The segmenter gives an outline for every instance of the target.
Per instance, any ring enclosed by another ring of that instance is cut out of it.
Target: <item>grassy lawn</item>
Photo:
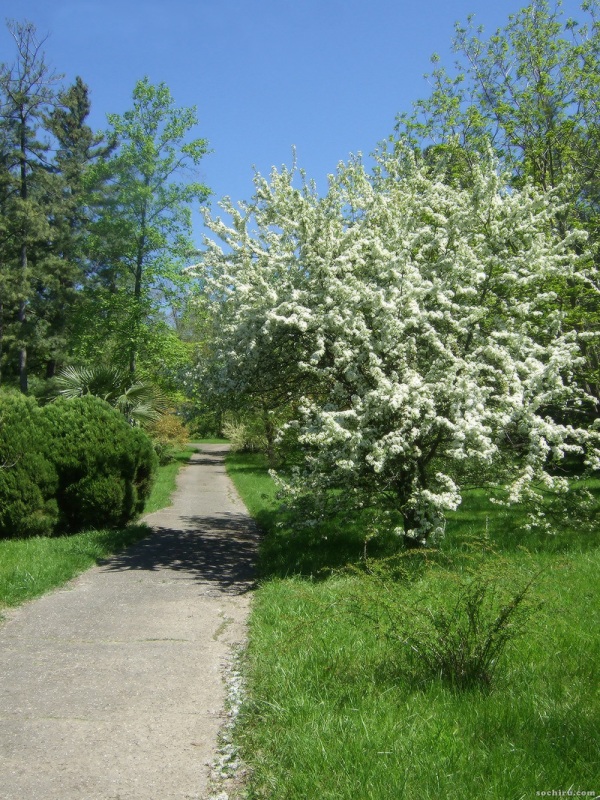
[[[108,530],[92,530],[69,536],[41,537],[0,541],[0,608],[20,604],[64,583],[109,555],[124,548],[147,535],[148,529],[146,525],[131,524],[122,529]],[[157,510],[169,504],[169,499],[175,487],[175,480],[178,469],[192,457],[193,449],[178,451],[173,462],[159,468],[154,486],[145,508],[146,513]]]
[[[480,494],[470,495],[448,525],[441,566],[423,570],[413,579],[381,584],[393,612],[412,614],[416,597],[423,606],[452,605],[464,584],[468,536],[488,530],[496,551],[481,557],[498,584],[516,585],[541,570],[530,595],[531,615],[524,622],[523,635],[508,644],[491,686],[459,690],[422,673],[420,663],[398,637],[382,635],[382,627],[372,607],[366,577],[338,569],[344,561],[359,559],[362,549],[360,530],[332,531],[325,542],[313,533],[302,536],[288,532],[261,456],[231,454],[228,469],[248,507],[266,531],[261,560],[262,581],[255,598],[247,657],[248,694],[237,729],[238,745],[252,772],[249,797],[285,800],[415,800],[473,798],[479,800],[519,800],[554,790],[600,793],[600,764],[597,751],[600,729],[600,534],[565,532],[559,536],[517,533],[514,513],[488,505]]]

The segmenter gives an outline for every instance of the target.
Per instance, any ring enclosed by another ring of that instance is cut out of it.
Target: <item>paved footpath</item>
[[[9,613],[6,621],[0,624],[0,799],[10,800],[202,800],[209,795],[209,765],[215,756],[217,732],[223,721],[224,691],[223,668],[235,643],[243,642],[250,595],[257,531],[226,474],[223,463],[226,447],[221,445],[203,445],[180,474],[172,506],[144,518],[154,531],[149,537],[80,576],[71,583]]]

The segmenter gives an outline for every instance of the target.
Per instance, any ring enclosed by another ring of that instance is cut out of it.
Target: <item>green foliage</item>
[[[28,353],[33,343],[43,342],[45,331],[44,320],[30,313],[30,307],[39,293],[45,294],[61,266],[52,258],[50,218],[59,212],[60,205],[55,194],[56,184],[54,176],[47,168],[49,144],[40,141],[39,132],[43,116],[56,100],[55,88],[58,78],[48,66],[33,24],[8,21],[8,29],[14,40],[16,53],[13,64],[0,63],[0,129],[2,177],[0,181],[0,210],[5,230],[0,247],[3,270],[1,283],[3,301],[0,307],[0,352],[13,374],[18,375],[21,391],[26,392],[28,387]]]
[[[456,23],[453,48],[457,58],[453,69],[447,69],[433,56],[434,69],[427,77],[432,88],[430,96],[416,103],[413,114],[399,114],[397,132],[425,151],[429,164],[441,167],[449,184],[467,185],[478,154],[492,148],[512,177],[513,186],[521,188],[531,183],[545,190],[554,189],[561,203],[555,226],[564,239],[575,230],[586,230],[591,244],[588,286],[565,281],[550,282],[549,287],[555,292],[566,315],[565,328],[592,333],[584,350],[585,361],[578,378],[589,393],[600,399],[600,351],[598,345],[598,263],[600,192],[600,150],[598,146],[600,86],[600,7],[596,0],[582,4],[583,21],[566,16],[560,2],[533,0],[488,37],[470,15],[465,25]]]
[[[59,476],[58,503],[61,515],[61,524],[71,530],[89,527],[108,527],[122,525],[140,513],[149,494],[156,465],[156,458],[150,440],[141,430],[131,428],[122,416],[101,399],[91,396],[69,399],[59,398],[41,410],[53,432],[46,448],[47,455],[54,461]]]
[[[111,135],[120,143],[115,154],[98,167],[97,177],[105,176],[111,179],[111,193],[107,204],[93,227],[92,236],[95,244],[93,289],[96,301],[101,302],[111,319],[123,331],[120,339],[121,351],[127,355],[129,371],[136,372],[140,353],[147,339],[148,323],[158,321],[158,326],[149,325],[169,339],[169,326],[164,324],[165,308],[177,309],[190,279],[184,268],[195,249],[191,237],[191,202],[205,202],[209,194],[207,187],[196,181],[184,182],[178,179],[183,171],[196,168],[207,151],[206,139],[189,140],[190,133],[197,123],[195,108],[177,108],[168,87],[163,83],[154,85],[145,77],[134,86],[132,108],[122,115],[110,114]],[[154,342],[150,350],[158,350]]]
[[[149,383],[133,380],[130,372],[119,368],[101,366],[95,367],[77,367],[71,366],[63,369],[56,378],[55,385],[60,395],[70,398],[92,395],[101,398],[120,411],[130,424],[149,424],[159,420],[164,411],[167,402],[162,393]]]
[[[277,408],[269,408],[267,404],[260,407],[254,407],[250,404],[244,410],[227,410],[222,415],[221,430],[224,437],[230,442],[232,451],[237,452],[257,452],[267,454],[270,466],[275,467],[285,457],[288,461],[295,446],[299,453],[294,435],[283,427],[284,423],[288,421],[292,412],[291,404]]]
[[[58,481],[57,474],[52,462],[44,453],[50,432],[34,400],[19,395],[1,394],[0,399],[0,538],[19,537],[51,534],[59,517],[55,497]]]
[[[224,437],[231,443],[231,449],[235,452],[243,451],[248,452],[258,451],[265,452],[267,448],[267,440],[259,421],[255,420],[249,420],[243,421],[234,419],[231,415],[228,414],[222,425],[222,430]]]
[[[168,463],[174,458],[176,452],[186,445],[190,439],[189,431],[180,416],[173,413],[166,413],[147,427],[147,434],[152,438],[153,445],[159,459],[161,465]]]
[[[46,266],[47,286],[35,299],[35,315],[45,321],[43,349],[38,346],[38,370],[43,365],[48,378],[67,360],[74,348],[74,336],[84,312],[82,306],[82,288],[86,285],[87,258],[89,254],[89,226],[103,200],[107,189],[105,180],[89,180],[93,166],[110,155],[116,142],[106,143],[102,134],[95,134],[86,123],[91,109],[88,86],[77,76],[74,84],[60,91],[50,113],[44,117],[45,127],[55,141],[53,168],[55,183],[56,210],[52,217],[52,231],[51,244],[54,257]],[[101,312],[98,308],[93,313],[88,310],[86,325]]]
[[[190,139],[196,121],[194,108],[176,108],[166,84],[153,85],[145,78],[134,86],[133,107],[122,115],[110,115],[110,131],[97,134],[86,123],[91,108],[88,87],[79,76],[67,87],[48,64],[33,23],[10,21],[6,24],[15,44],[13,61],[0,64],[0,290],[0,378],[19,385],[23,394],[54,374],[68,363],[112,364],[136,373],[141,382],[156,384],[172,395],[181,390],[182,377],[194,347],[180,328],[186,302],[182,292],[192,282],[183,269],[195,251],[191,233],[191,203],[205,201],[209,190],[190,175],[207,151],[205,139]]]

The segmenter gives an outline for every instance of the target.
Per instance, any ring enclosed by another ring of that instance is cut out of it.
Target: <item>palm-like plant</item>
[[[148,383],[137,381],[132,382],[130,372],[116,368],[103,366],[91,367],[68,366],[63,369],[56,378],[57,394],[69,398],[90,394],[102,398],[122,413],[131,425],[147,425],[159,419],[167,410],[168,400],[157,388]]]

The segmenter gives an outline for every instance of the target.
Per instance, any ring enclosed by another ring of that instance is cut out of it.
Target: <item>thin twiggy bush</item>
[[[477,687],[490,688],[498,674],[507,664],[506,653],[508,646],[518,637],[526,634],[528,621],[538,608],[531,591],[537,576],[516,571],[495,555],[491,560],[484,557],[474,564],[451,568],[423,560],[418,564],[407,558],[404,564],[385,562],[367,563],[358,581],[350,607],[353,613],[370,620],[377,635],[390,641],[395,666],[418,684],[438,680],[458,691]]]

